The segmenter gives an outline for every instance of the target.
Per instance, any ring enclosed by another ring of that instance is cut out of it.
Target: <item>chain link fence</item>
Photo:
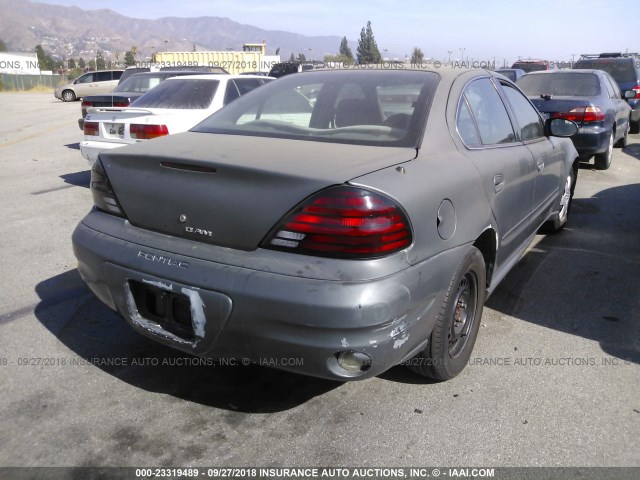
[[[54,90],[57,86],[66,81],[65,76],[63,75],[26,75],[4,74],[0,74],[0,91],[26,91],[36,89],[45,89]]]

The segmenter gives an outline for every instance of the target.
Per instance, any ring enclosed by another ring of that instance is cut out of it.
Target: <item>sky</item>
[[[336,35],[357,42],[362,28],[370,21],[379,48],[383,55],[409,56],[414,47],[419,47],[428,59],[496,60],[524,58],[542,58],[555,61],[566,61],[585,53],[640,51],[640,36],[628,18],[637,16],[637,0],[538,0],[532,1],[510,0],[480,0],[476,2],[460,0],[319,0],[286,1],[282,0],[188,0],[181,2],[169,0],[34,0],[41,3],[81,7],[85,10],[108,8],[131,18],[191,17],[210,16],[229,18],[234,21],[268,30],[279,30],[309,35]]]

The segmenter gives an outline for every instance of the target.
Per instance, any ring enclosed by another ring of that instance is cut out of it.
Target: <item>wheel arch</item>
[[[474,242],[473,246],[479,250],[483,256],[485,264],[486,274],[486,287],[488,288],[491,283],[494,270],[497,252],[497,232],[491,227],[486,228]]]

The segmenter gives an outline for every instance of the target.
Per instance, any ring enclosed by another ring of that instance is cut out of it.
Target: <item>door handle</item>
[[[499,174],[494,177],[494,189],[496,193],[500,192],[504,187],[504,178],[502,174]]]
[[[544,160],[541,158],[537,160],[537,168],[540,173],[544,168],[545,166]]]

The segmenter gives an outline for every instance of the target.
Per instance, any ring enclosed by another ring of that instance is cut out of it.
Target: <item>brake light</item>
[[[633,87],[633,89],[636,93],[635,97],[636,99],[640,99],[640,86],[637,86]]]
[[[93,107],[93,102],[83,100],[81,104],[81,111],[83,119],[85,116],[86,118],[87,112],[87,108]]]
[[[587,123],[605,121],[605,115],[599,107],[595,106],[589,106],[587,107],[577,107],[567,112],[557,112],[553,113],[552,117],[565,119],[577,122]]]
[[[372,258],[384,256],[401,250],[409,246],[412,241],[411,227],[406,216],[398,204],[386,196],[359,188],[342,186],[325,189],[304,202],[285,218],[266,238],[262,245],[266,248],[323,256],[346,258]]]
[[[83,125],[83,127],[84,135],[93,136],[98,136],[99,134],[99,122],[89,122],[85,121]]]
[[[130,102],[126,101],[121,101],[123,102],[113,102],[113,107],[126,107],[130,105]]]
[[[90,188],[95,205],[98,209],[111,214],[124,217],[124,212],[120,206],[99,157],[92,167],[91,174]]]
[[[155,138],[169,134],[168,129],[166,125],[137,124],[130,124],[130,135],[132,139],[146,140]]]

